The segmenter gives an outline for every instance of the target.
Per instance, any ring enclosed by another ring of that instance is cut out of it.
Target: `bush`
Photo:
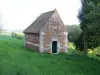
[[[16,38],[19,39],[23,39],[23,35],[17,34],[16,33]]]
[[[16,37],[16,33],[14,32],[12,32],[11,36],[14,37]]]
[[[20,39],[20,40],[24,38],[23,35],[18,33],[12,32],[11,36],[17,38],[15,39]]]

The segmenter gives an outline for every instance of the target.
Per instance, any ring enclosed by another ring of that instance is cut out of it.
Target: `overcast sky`
[[[30,25],[41,13],[53,10],[56,8],[61,17],[62,21],[63,19],[64,24],[79,24],[78,18],[77,17],[79,9],[80,7],[81,9],[81,5],[80,0],[0,0],[0,12],[4,15],[3,20],[5,30],[6,29],[24,29]]]

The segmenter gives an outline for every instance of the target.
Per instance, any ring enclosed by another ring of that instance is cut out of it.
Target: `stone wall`
[[[67,49],[68,43],[67,45],[68,41],[67,38],[67,34],[65,32],[65,27],[58,13],[56,12],[58,11],[54,11],[54,12],[51,17],[50,17],[46,23],[41,29],[39,34],[25,34],[25,47],[34,49],[35,50],[42,53],[44,52],[48,53],[52,53],[52,43],[53,41],[57,41],[57,53],[65,52]]]
[[[25,34],[25,47],[30,48],[34,50],[39,52],[39,42],[40,44],[39,39],[39,34]]]
[[[35,44],[39,44],[39,34],[25,34],[25,40],[26,42],[30,42]]]
[[[42,46],[43,49],[42,50],[44,49],[45,53],[46,52],[52,53],[52,41],[55,41],[55,39],[58,43],[58,53],[61,52],[65,52],[67,49],[67,34],[65,34],[65,27],[60,17],[56,11],[49,19],[42,29],[41,32],[42,33],[44,33],[40,36],[42,37],[42,43],[43,41]]]

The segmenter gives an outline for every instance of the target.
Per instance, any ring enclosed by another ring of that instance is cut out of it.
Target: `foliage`
[[[16,38],[19,39],[23,39],[25,37],[23,35],[18,33],[12,32],[11,36]]]
[[[84,51],[84,47],[83,40],[83,33],[81,33],[81,34],[77,39],[77,41],[76,39],[74,43],[76,48],[75,50],[78,51]]]
[[[77,39],[78,42],[77,43],[79,44],[78,47],[80,48],[81,43],[80,45],[80,42],[81,42],[83,46],[85,52],[87,52],[87,49],[90,48],[92,49],[99,46],[100,44],[100,0],[82,0],[82,8],[80,12],[79,13],[79,17],[78,15],[81,24],[80,25],[83,32],[81,35],[81,39]]]
[[[75,48],[74,43],[70,42],[68,42],[68,54],[72,54],[75,53]]]
[[[90,8],[91,6],[91,11],[85,16],[87,20],[88,19],[90,21],[87,25],[89,37],[88,35],[88,41],[89,45],[88,43],[89,48],[94,48],[100,46],[100,0],[96,1],[92,0],[91,1],[89,4]],[[98,2],[98,3],[97,4],[97,2]]]
[[[67,25],[66,27],[66,31],[68,31],[68,40],[71,42],[75,42],[78,37],[80,36],[81,32],[80,26],[78,25]]]
[[[29,49],[24,48],[23,43],[24,43],[23,40],[19,40],[15,38],[13,38],[9,36],[1,36],[0,39],[0,75],[96,75],[100,74],[100,60],[95,59],[84,56],[75,55],[61,54],[55,55],[47,54],[43,54],[37,53]]]

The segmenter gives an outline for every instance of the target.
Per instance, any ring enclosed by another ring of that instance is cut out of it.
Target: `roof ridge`
[[[40,16],[38,16],[34,22],[24,30],[24,33],[39,33],[41,29],[42,29],[49,19],[51,17],[55,11],[56,10],[54,10],[40,14]]]

